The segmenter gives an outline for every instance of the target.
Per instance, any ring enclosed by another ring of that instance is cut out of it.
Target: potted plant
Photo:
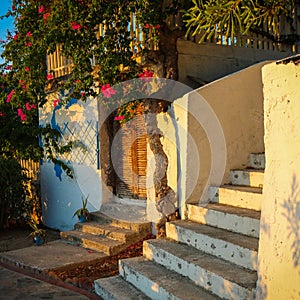
[[[34,243],[38,246],[42,245],[45,241],[46,237],[46,230],[38,228],[36,221],[32,219],[28,222],[33,231],[28,235],[34,238],[33,239]]]
[[[83,197],[82,200],[82,207],[75,211],[74,215],[73,216],[73,217],[77,215],[78,219],[80,223],[83,223],[87,221],[87,218],[89,214],[89,212],[87,208],[87,204],[88,196],[84,199]]]

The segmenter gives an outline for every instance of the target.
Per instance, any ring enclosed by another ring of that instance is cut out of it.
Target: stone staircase
[[[143,257],[119,260],[119,276],[95,280],[95,292],[104,299],[185,299],[209,300],[214,299],[231,299],[235,300],[254,299],[257,279],[257,263],[260,221],[260,212],[262,197],[264,154],[250,154],[250,169],[231,171],[231,185],[222,186],[217,190],[213,188],[214,194],[211,202],[202,206],[188,204],[188,220],[177,220],[166,224],[167,239],[150,240],[144,241]]]
[[[69,243],[81,246],[98,252],[102,252],[108,255],[114,255],[125,249],[132,244],[141,240],[151,233],[151,223],[149,222],[134,223],[126,221],[122,221],[117,219],[108,217],[100,212],[90,213],[88,222],[75,224],[74,230],[66,231],[60,233],[61,239]]]

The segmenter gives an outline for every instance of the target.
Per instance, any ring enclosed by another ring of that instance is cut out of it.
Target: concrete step
[[[251,153],[249,156],[249,164],[250,168],[259,169],[265,169],[265,154],[263,153]]]
[[[62,239],[71,243],[72,244],[79,245],[86,248],[100,252],[102,252],[108,255],[115,255],[121,251],[126,249],[127,245],[123,242],[117,241],[113,239],[106,237],[98,236],[78,231],[79,230],[73,230],[69,231],[65,231],[60,233]]]
[[[222,204],[234,206],[249,209],[260,211],[262,202],[262,188],[254,187],[248,187],[229,185],[225,185],[218,188],[212,187],[211,190],[214,189],[215,194],[210,201],[215,202]]]
[[[208,225],[238,233],[249,236],[258,238],[260,229],[260,212],[258,211],[241,208],[217,203],[211,203],[201,206],[188,204],[188,220]]]
[[[166,223],[166,233],[167,237],[176,241],[184,243],[206,253],[216,256],[239,266],[253,270],[257,269],[258,239],[253,237],[249,237],[244,235],[232,232],[187,220],[179,220]]]
[[[133,243],[144,238],[143,234],[136,231],[131,230],[117,227],[105,224],[100,224],[96,222],[87,222],[83,223],[79,223],[75,224],[75,229],[81,231],[81,232],[104,237],[107,237],[127,243]]]
[[[242,170],[231,170],[230,173],[230,180],[232,185],[247,186],[254,187],[258,187],[262,188],[263,187],[264,179],[264,170],[248,169],[244,169]]]
[[[236,300],[244,300],[253,299],[254,291],[256,286],[257,276],[257,272],[248,270],[230,263],[211,255],[207,254],[187,245],[172,241],[159,239],[160,240],[148,240],[144,242],[143,251],[144,257],[166,267],[166,268],[184,276],[186,276],[197,285],[225,299]]]
[[[111,218],[102,213],[98,211],[90,213],[89,217],[90,221],[92,221],[96,222],[100,224],[105,224],[125,229],[133,230],[133,231],[146,233],[147,234],[152,232],[151,223],[152,222],[130,222],[128,221]]]
[[[126,300],[150,300],[150,298],[148,297],[139,290],[129,283],[124,280],[121,276],[113,276],[111,277],[99,279],[94,282],[95,293],[100,296],[104,300],[121,300],[119,299]]]
[[[188,299],[193,300],[213,300],[220,299],[218,296],[214,295],[200,287],[196,286],[191,280],[175,272],[173,272],[154,262],[148,260],[143,257],[137,257],[119,261],[119,270],[120,274],[125,280],[133,285],[140,290],[146,295],[152,299],[160,300],[175,299],[180,299],[184,300]]]

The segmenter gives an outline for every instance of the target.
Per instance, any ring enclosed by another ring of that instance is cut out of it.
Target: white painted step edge
[[[152,240],[144,242],[143,252],[145,257],[150,260],[152,260],[177,273],[187,277],[197,285],[202,287],[207,290],[208,290],[222,298],[230,300],[246,300],[253,299],[255,289],[250,290],[237,284],[234,281],[223,278],[220,274],[215,273],[204,268],[199,263],[195,263],[200,256],[199,251],[197,254],[197,250],[189,249],[189,253],[184,252],[180,257],[180,244],[179,246],[178,253],[174,254],[158,246],[163,242],[167,243],[167,241],[150,241]],[[230,264],[225,262],[225,266],[229,271]],[[244,276],[249,276],[242,268],[241,273],[245,273]],[[219,266],[221,262],[219,259],[215,259]],[[189,256],[190,260],[187,260],[183,257],[185,254],[185,257]],[[194,263],[191,256],[195,256]],[[234,265],[231,269],[237,269]],[[185,247],[181,245],[181,249]],[[249,275],[253,278],[253,274]]]
[[[249,236],[257,238],[259,237],[260,227],[260,220],[253,218],[232,213],[221,211],[214,209],[210,209],[204,206],[200,206],[188,204],[188,219],[192,221],[204,224],[227,230]]]
[[[167,237],[176,241],[184,243],[193,247],[199,250],[214,256],[218,257],[242,267],[252,270],[257,270],[257,258],[258,254],[257,251],[249,249],[227,241],[213,237],[200,233],[194,231],[183,227],[178,224],[170,223],[166,222],[166,231]]]

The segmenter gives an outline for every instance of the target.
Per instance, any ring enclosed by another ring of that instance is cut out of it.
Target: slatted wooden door
[[[147,198],[146,183],[147,153],[147,138],[143,115],[143,107],[141,104],[136,110],[136,116],[130,121],[122,126],[121,134],[120,152],[120,167],[118,171],[119,176],[117,176],[116,191],[117,195],[121,198],[139,199],[143,200]]]

